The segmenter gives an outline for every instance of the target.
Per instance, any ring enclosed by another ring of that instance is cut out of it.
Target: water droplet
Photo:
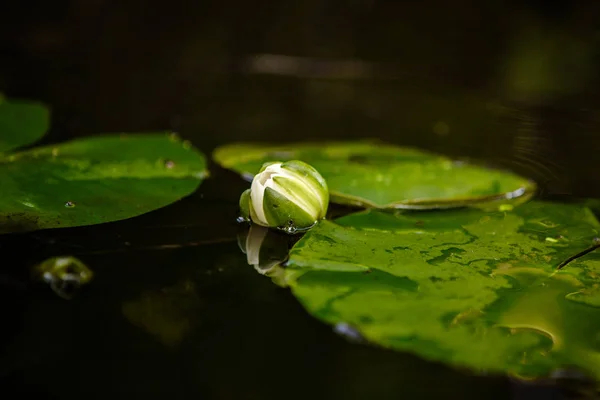
[[[192,143],[188,140],[186,140],[182,142],[182,145],[184,149],[190,149],[192,147]]]
[[[180,137],[178,133],[174,132],[169,132],[167,136],[171,141],[175,141],[175,142],[180,140]]]
[[[360,342],[364,340],[362,336],[359,331],[355,328],[344,322],[334,324],[333,331],[338,334],[344,336],[348,339],[353,342]]]
[[[76,203],[72,201],[68,201],[65,203],[65,207],[68,208],[74,208],[76,204],[74,204]]]
[[[285,232],[290,233],[292,234],[297,232],[298,229],[297,228],[292,220],[290,220],[287,222],[288,223],[279,229],[283,230]]]
[[[175,166],[175,162],[171,160],[165,160],[164,163],[165,168],[170,169],[174,168]]]

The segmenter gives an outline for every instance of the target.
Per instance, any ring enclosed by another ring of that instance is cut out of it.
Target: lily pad
[[[557,368],[577,367],[600,379],[600,348],[597,343],[600,332],[600,294],[598,288],[600,257],[593,252],[556,270],[560,264],[574,255],[596,245],[600,224],[586,207],[533,201],[508,212],[485,212],[475,209],[439,211],[424,213],[403,212],[387,213],[372,209],[331,221],[322,221],[304,236],[291,250],[286,273],[292,292],[312,315],[334,326],[352,327],[370,342],[392,349],[412,352],[426,358],[472,369],[506,373],[533,378],[545,376]]]
[[[0,233],[41,229],[90,225],[130,218],[168,205],[193,192],[207,174],[205,158],[201,153],[186,143],[164,133],[150,133],[129,135],[101,135],[0,156]],[[0,132],[0,136],[6,136],[5,132]]]
[[[239,173],[247,180],[251,180],[265,162],[298,159],[314,166],[326,180],[329,186],[331,202],[369,207],[416,209],[447,208],[529,197],[537,188],[533,182],[512,173],[478,166],[419,150],[375,142],[359,141],[355,142],[333,142],[329,143],[291,144],[283,146],[272,146],[241,143],[223,146],[215,150],[213,157],[216,162]]]
[[[40,139],[47,131],[49,127],[49,111],[43,104],[27,101],[7,100],[0,93],[0,153],[6,152],[32,143]]]

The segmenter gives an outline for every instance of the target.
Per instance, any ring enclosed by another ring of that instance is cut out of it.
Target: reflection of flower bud
[[[287,257],[290,245],[290,237],[258,225],[252,224],[249,229],[238,234],[238,245],[242,251],[247,255],[247,260],[248,264],[254,266],[258,273],[264,274],[284,261]]]
[[[242,251],[247,255],[247,260],[248,264],[253,266],[258,273],[271,277],[274,283],[280,286],[285,287],[290,272],[285,269],[281,265],[287,258],[289,250],[296,241],[300,239],[300,236],[291,236],[280,233],[255,224],[252,224],[249,228],[238,234],[238,245]]]
[[[240,199],[240,208],[243,216],[262,226],[279,228],[288,232],[293,232],[310,228],[319,220],[324,218],[328,208],[329,196],[327,184],[321,175],[311,166],[301,161],[294,161],[266,163],[254,178],[250,189],[244,192]]]

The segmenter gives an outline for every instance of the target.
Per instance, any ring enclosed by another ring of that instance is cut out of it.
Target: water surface
[[[600,197],[595,159],[600,146],[600,114],[597,7],[584,2],[556,2],[550,7],[537,2],[426,1],[411,5],[383,1],[323,2],[289,1],[270,6],[243,2],[130,2],[115,4],[101,1],[13,2],[12,9],[0,16],[0,90],[10,96],[43,100],[53,108],[53,127],[45,143],[103,132],[175,130],[208,155],[217,145],[240,140],[292,141],[373,137],[511,168],[540,182],[543,198]],[[559,396],[566,390],[551,383],[529,384],[424,361],[414,356],[351,343],[308,315],[289,293],[255,272],[235,243],[237,198],[247,184],[234,174],[211,165],[211,176],[194,195],[166,208],[135,219],[91,227],[3,236],[0,241],[4,262],[0,277],[3,316],[0,370],[4,390],[41,394],[49,398],[107,398],[116,394],[143,394],[147,398],[214,398],[218,399],[323,398],[425,398],[502,399]],[[64,254],[75,254],[95,271],[95,279],[71,300],[60,299],[44,284],[30,280],[30,267],[44,258]]]

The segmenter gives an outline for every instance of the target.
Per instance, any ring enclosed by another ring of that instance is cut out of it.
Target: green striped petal
[[[295,203],[289,200],[285,196],[270,188],[266,188],[263,200],[263,207],[266,218],[270,227],[276,227],[291,233],[301,230],[307,229],[313,226],[318,221],[314,217],[307,213]]]

